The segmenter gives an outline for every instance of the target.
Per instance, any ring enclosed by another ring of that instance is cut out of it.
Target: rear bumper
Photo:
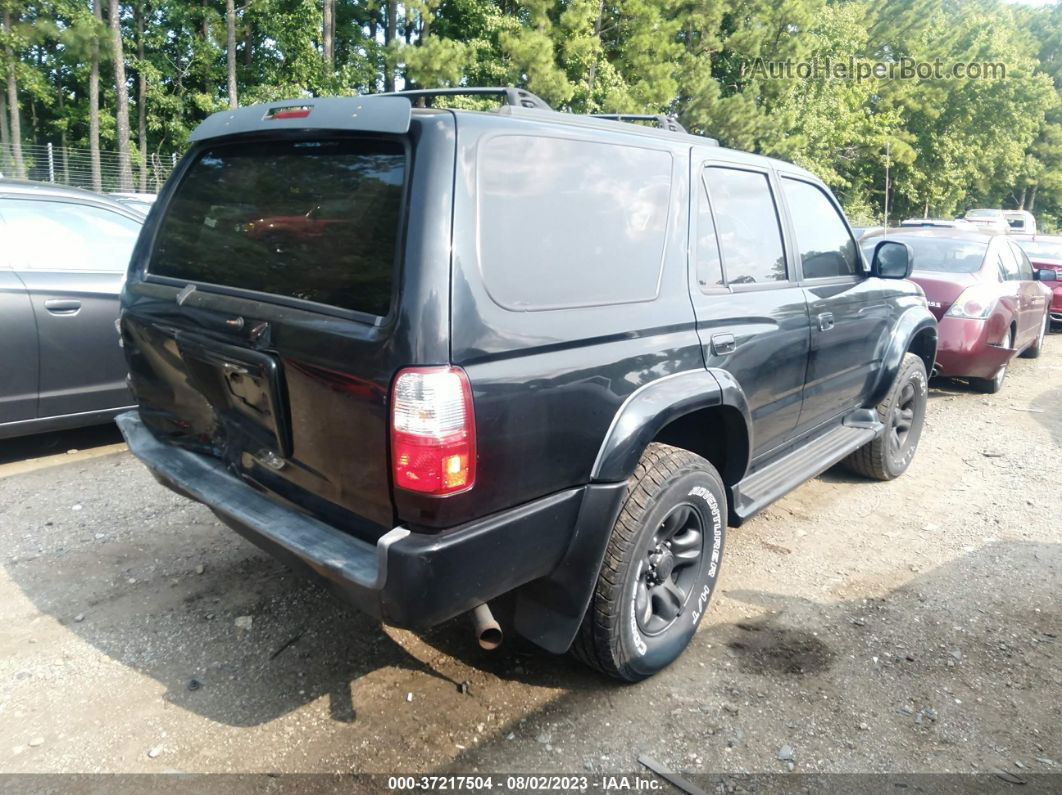
[[[357,608],[396,626],[419,628],[434,625],[552,572],[567,552],[586,492],[597,487],[587,486],[567,490],[492,516],[434,534],[415,533],[399,526],[387,532],[373,545],[274,500],[228,471],[220,461],[163,443],[144,426],[136,410],[120,415],[116,420],[130,448],[160,482],[180,494],[207,505],[225,523],[257,545],[294,568],[321,576]]]
[[[989,321],[945,316],[938,324],[939,342],[937,352],[937,375],[982,378],[993,378],[1003,364],[1008,363],[1015,353],[1014,349],[1003,348],[990,343],[992,335]]]

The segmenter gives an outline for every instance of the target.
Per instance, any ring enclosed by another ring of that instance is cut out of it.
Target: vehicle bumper
[[[1050,317],[1052,322],[1056,324],[1062,324],[1062,284],[1056,284],[1052,286],[1052,295],[1050,307]],[[1062,277],[1062,273],[1059,273],[1060,277]]]
[[[990,340],[994,340],[989,321],[945,316],[938,324],[939,341],[937,352],[937,374],[946,377],[950,376],[984,378],[991,378],[1015,355],[1015,350],[991,344]]]
[[[130,448],[162,485],[208,506],[225,523],[257,545],[296,569],[319,575],[358,608],[395,626],[421,628],[440,623],[517,587],[550,574],[567,552],[585,497],[598,486],[585,486],[560,492],[513,509],[437,533],[416,533],[400,526],[389,530],[374,544],[355,537],[273,499],[228,471],[222,461],[163,443],[146,428],[135,410],[118,416],[116,420]]]

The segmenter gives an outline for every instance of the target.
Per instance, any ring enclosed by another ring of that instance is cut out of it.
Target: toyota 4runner
[[[797,166],[727,149],[683,131],[672,118],[583,117],[553,111],[534,95],[512,88],[446,90],[270,103],[221,112],[204,121],[148,218],[131,261],[119,328],[139,409],[118,418],[130,448],[164,485],[211,508],[226,524],[292,565],[321,575],[359,608],[392,624],[419,629],[472,610],[486,645],[499,639],[487,602],[511,593],[513,629],[551,652],[567,651],[613,677],[636,681],[670,664],[688,644],[717,587],[726,530],[841,460],[869,478],[892,479],[907,469],[919,441],[936,345],[936,324],[918,287],[908,281],[912,253],[902,242],[882,241],[868,266],[835,199],[818,178]],[[504,102],[495,113],[431,107],[441,95],[498,94]]]

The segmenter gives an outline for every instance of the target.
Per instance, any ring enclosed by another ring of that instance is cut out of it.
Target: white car
[[[964,217],[965,220],[979,227],[983,231],[990,232],[1007,233],[1010,229],[1002,209],[980,208],[968,210]]]
[[[1010,232],[1017,234],[1037,234],[1037,229],[1036,220],[1030,212],[1025,210],[1008,210],[1003,213],[1004,217],[1008,224]]]

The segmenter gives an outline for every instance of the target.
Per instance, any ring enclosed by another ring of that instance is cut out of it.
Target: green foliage
[[[322,0],[236,0],[236,73],[240,102],[380,91],[392,75],[400,86],[520,85],[540,95],[557,108],[574,112],[672,112],[692,131],[717,137],[725,145],[788,159],[814,171],[836,190],[853,217],[866,222],[882,219],[888,168],[890,217],[957,214],[973,205],[1031,207],[1046,228],[1062,221],[1062,4],[1036,8],[993,0],[898,0],[884,4],[861,0],[404,0],[335,0],[334,62],[323,59]],[[223,0],[123,0],[121,19],[134,117],[143,105],[150,152],[180,151],[197,122],[226,105],[226,20]],[[95,40],[100,47],[102,146],[113,149],[115,96],[106,25],[94,21],[89,0],[0,0],[13,16],[13,27],[1,37],[14,56],[24,141],[88,146],[88,60]],[[904,60],[1005,64],[1005,78],[861,79],[825,74],[777,77],[758,69],[756,60],[866,65]],[[389,7],[395,7],[394,39],[385,43]],[[467,99],[463,107],[489,107],[494,101]],[[143,97],[137,91],[139,75],[146,79]],[[136,22],[144,18],[142,42]]]

